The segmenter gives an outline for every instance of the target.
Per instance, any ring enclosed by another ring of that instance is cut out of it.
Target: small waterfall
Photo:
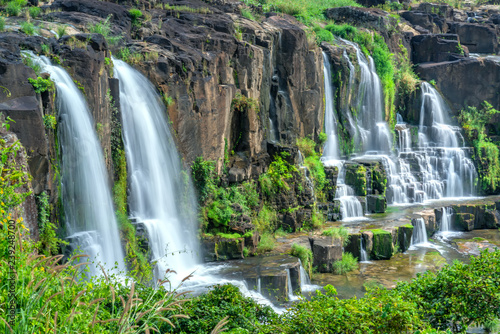
[[[337,188],[335,196],[340,202],[340,207],[342,220],[357,218],[363,218],[363,211],[362,206],[355,194],[354,190],[349,186],[345,184],[345,176],[346,172],[343,163],[339,168],[339,173],[337,181]]]
[[[131,214],[140,222],[144,223],[148,231],[153,260],[157,261],[156,278],[163,279],[166,269],[174,269],[179,275],[170,281],[181,280],[197,262],[197,245],[195,231],[195,222],[196,204],[189,178],[184,174],[176,146],[168,125],[167,113],[153,85],[140,73],[122,61],[113,59],[115,76],[120,81],[120,100],[123,128],[123,137],[128,165],[130,185],[129,202]]]
[[[287,268],[286,271],[287,278],[288,294],[289,301],[296,301],[300,299],[294,294],[294,293],[291,280],[291,276],[290,269]]]
[[[325,100],[325,132],[327,135],[327,140],[324,147],[322,160],[325,161],[334,160],[338,160],[340,155],[339,150],[337,134],[337,129],[338,125],[337,120],[335,114],[334,107],[333,88],[331,82],[331,75],[330,62],[327,54],[323,51],[324,69],[324,78]]]
[[[427,233],[426,231],[425,222],[423,218],[419,218],[415,220],[414,227],[410,243],[412,247],[413,246],[424,244],[428,243]]]
[[[42,67],[42,71],[49,73],[57,88],[56,101],[59,121],[58,126],[58,136],[61,153],[61,191],[67,229],[71,249],[79,249],[84,252],[90,252],[91,260],[99,263],[108,271],[114,272],[115,263],[118,264],[118,271],[124,271],[124,257],[118,231],[117,223],[115,218],[107,171],[105,165],[101,145],[96,135],[91,115],[84,97],[67,72],[61,67],[52,65],[49,59],[43,56],[39,57],[30,52],[24,52],[23,55],[30,57]],[[97,266],[89,266],[91,276],[100,275],[101,271]]]
[[[368,256],[366,250],[365,241],[364,243],[364,239],[361,234],[360,237],[360,262],[368,262]]]
[[[257,279],[257,292],[260,294],[262,294],[261,283],[261,279],[259,276]]]
[[[302,263],[300,263],[300,276],[301,290],[305,289],[303,288],[311,284],[309,276],[305,270],[302,265]],[[299,260],[300,262],[300,259]]]
[[[443,212],[441,222],[440,232],[452,232],[451,224],[452,210],[450,207],[443,207],[442,212]]]

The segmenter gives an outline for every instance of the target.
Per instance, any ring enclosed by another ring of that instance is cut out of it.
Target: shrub
[[[56,128],[57,122],[55,116],[51,115],[44,115],[43,118],[44,125],[46,129],[50,129],[54,130]]]
[[[306,272],[311,276],[312,272],[312,268],[313,256],[312,251],[306,247],[297,244],[293,244],[291,248],[291,255],[299,258]]]
[[[10,1],[5,8],[6,11],[9,16],[18,16],[21,14],[22,8],[21,3],[20,5],[19,1]]]
[[[140,26],[139,18],[143,16],[143,13],[138,9],[132,8],[134,9],[130,9],[129,12],[133,26],[138,27]]]
[[[297,146],[301,152],[306,158],[311,156],[316,155],[315,149],[316,145],[316,144],[312,139],[305,137],[303,138],[297,138],[296,143]]]
[[[332,266],[333,270],[333,274],[334,273],[338,275],[342,275],[347,273],[358,268],[358,263],[357,258],[354,257],[351,253],[347,252],[346,252],[342,254],[342,259],[339,261],[334,262]]]
[[[97,33],[103,35],[109,45],[115,45],[123,38],[120,36],[111,36],[111,22],[110,24],[111,15],[101,22],[89,25],[88,28],[90,33]]]
[[[57,34],[58,38],[60,38],[67,34],[66,29],[67,27],[64,25],[58,25],[57,28]]]
[[[277,212],[266,205],[263,205],[262,209],[258,213],[257,217],[256,217],[251,221],[255,226],[257,231],[261,233],[267,232],[269,233],[273,232],[276,228],[278,216],[277,217]]]
[[[235,97],[232,101],[231,105],[232,109],[238,112],[245,113],[251,110],[253,110],[257,112],[257,114],[260,110],[258,101],[252,98],[249,98],[243,95],[242,96],[239,92],[237,93],[236,93]]]
[[[282,156],[275,156],[274,161],[270,165],[268,170],[266,174],[261,174],[259,178],[259,182],[262,190],[267,196],[271,196],[282,190],[288,191],[290,189],[287,181],[293,178],[293,174],[298,172],[297,168],[289,163],[282,158],[288,154],[282,153]]]
[[[0,32],[5,30],[5,25],[6,21],[4,16],[0,16]]]
[[[28,78],[29,83],[31,83],[34,88],[36,93],[41,93],[47,91],[53,91],[54,89],[54,83],[49,79],[45,79],[41,77],[37,77],[36,79]]]
[[[329,31],[324,29],[319,29],[321,30],[316,31],[316,41],[318,45],[322,42],[326,42],[331,43],[334,39],[334,38],[333,34]]]
[[[29,7],[29,14],[31,18],[36,18],[40,15],[41,9],[40,7],[36,7],[32,6],[33,7]]]
[[[193,183],[197,193],[199,202],[204,203],[208,198],[208,197],[215,187],[215,180],[216,176],[215,171],[215,162],[209,160],[205,160],[201,157],[197,157],[193,163],[191,167],[191,172]]]

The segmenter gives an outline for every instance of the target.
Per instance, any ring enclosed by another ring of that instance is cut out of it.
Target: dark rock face
[[[367,195],[366,197],[367,209],[367,213],[384,213],[387,207],[387,202],[385,196],[377,195]]]
[[[333,262],[338,261],[342,259],[342,247],[340,239],[333,239],[328,237],[326,238],[309,238],[313,255],[313,267],[317,267],[319,272],[332,272],[333,268]]]
[[[12,118],[16,122],[11,122],[11,131],[15,133],[25,148],[28,155],[28,164],[30,173],[33,177],[32,183],[34,192],[37,195],[46,190],[49,167],[48,147],[42,115],[41,104],[37,97],[32,85],[28,82],[28,78],[36,78],[34,71],[22,63],[20,57],[4,49],[0,50],[1,54],[0,59],[0,86],[8,88],[10,95],[3,91],[0,94],[0,110],[4,115]]]
[[[417,64],[420,63],[449,61],[452,56],[460,56],[460,51],[459,47],[460,43],[457,35],[450,34],[438,35],[432,35],[429,34],[425,35],[420,35],[414,36],[411,40],[412,50],[412,54],[411,58],[413,63]]]
[[[344,250],[347,252],[351,253],[354,257],[358,259],[358,260],[361,259],[361,240],[360,240],[362,237],[361,233],[354,233],[349,235],[349,240],[347,245]]]
[[[222,261],[234,259],[239,259],[243,258],[243,250],[245,246],[244,240],[243,238],[229,239],[217,237],[202,240],[202,248],[205,262]]]
[[[459,111],[467,106],[474,106],[479,107],[483,101],[487,101],[496,108],[500,108],[500,96],[497,91],[500,91],[500,63],[486,59],[481,59],[466,58],[458,61],[422,64],[417,67],[416,71],[421,78],[426,81],[435,80],[438,89],[447,101],[451,108],[454,115],[457,115]]]
[[[477,53],[497,53],[499,50],[498,42],[499,43],[498,37],[499,33],[498,28],[494,25],[467,23],[457,23],[459,22],[450,24],[450,33],[457,34],[460,38],[461,45],[467,46],[470,52]]]
[[[400,252],[405,252],[410,247],[412,234],[413,234],[413,226],[409,225],[406,225],[398,227],[397,232],[397,242],[396,240]]]

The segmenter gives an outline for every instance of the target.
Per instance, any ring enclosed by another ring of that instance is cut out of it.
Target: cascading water
[[[23,53],[30,57],[42,67],[42,71],[49,73],[57,89],[56,102],[58,113],[58,136],[61,152],[61,189],[66,225],[69,236],[70,248],[79,249],[90,256],[90,260],[100,264],[108,271],[113,271],[116,263],[119,272],[124,270],[124,258],[113,208],[110,189],[101,146],[97,138],[92,119],[84,97],[67,72],[59,66],[53,66],[47,57],[38,57],[31,53]],[[89,266],[91,276],[100,274],[100,270],[95,266]]]
[[[342,220],[349,220],[363,218],[363,211],[362,206],[360,202],[356,196],[354,190],[349,186],[345,184],[345,176],[346,172],[343,164],[341,164],[339,168],[339,174],[337,180],[337,188],[335,198],[339,200],[340,204],[341,216]]]
[[[442,216],[441,223],[440,232],[452,232],[451,223],[452,213],[452,209],[448,207],[444,207],[442,210]]]
[[[331,76],[330,63],[327,55],[323,51],[324,67],[324,79],[325,101],[325,131],[327,135],[327,140],[324,147],[323,152],[322,158],[325,164],[328,164],[328,161],[334,160],[339,160],[339,150],[337,134],[337,121],[335,115],[334,109],[333,88],[331,82]]]
[[[383,152],[387,153],[391,151],[392,145],[392,136],[388,126],[383,117],[384,112],[382,86],[379,78],[376,72],[373,59],[369,56],[368,60],[357,44],[346,40],[340,39],[345,43],[355,48],[360,70],[360,81],[358,95],[358,117],[357,121],[360,150],[363,152],[372,151]]]
[[[364,239],[361,235],[360,238],[360,262],[368,262],[368,256],[366,250],[365,241],[364,243]]]
[[[129,202],[131,215],[144,224],[148,231],[153,260],[157,262],[155,277],[163,279],[166,269],[172,269],[182,276],[173,279],[182,279],[196,264],[198,251],[195,232],[195,218],[196,204],[189,180],[183,173],[180,159],[166,119],[166,111],[153,85],[140,73],[122,61],[113,59],[115,76],[120,80],[120,100],[123,128],[123,137],[128,165],[130,185]]]
[[[423,218],[419,218],[415,220],[413,231],[410,244],[411,244],[411,246],[423,245],[428,244],[427,232],[426,231],[425,222]]]

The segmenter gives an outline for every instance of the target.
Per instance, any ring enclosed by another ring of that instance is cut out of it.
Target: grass
[[[58,25],[56,30],[58,38],[61,38],[68,33],[67,32],[66,30],[68,28],[64,25]]]
[[[266,252],[272,251],[275,247],[275,239],[273,235],[273,234],[267,232],[263,234],[262,234],[259,242],[257,246],[256,253],[258,254],[262,254]]]
[[[29,11],[29,16],[32,18],[36,18],[40,15],[41,11],[41,8],[39,7],[29,7],[28,13]]]
[[[333,240],[334,239],[340,239],[344,247],[346,246],[349,240],[349,234],[347,228],[346,228],[342,226],[340,227],[334,227],[323,231],[322,234],[324,236],[331,236]]]
[[[0,31],[4,31],[5,29],[5,25],[6,21],[4,16],[0,16]]]
[[[88,29],[90,33],[97,33],[103,35],[103,36],[110,45],[115,45],[119,43],[119,41],[123,38],[120,36],[112,36],[111,33],[112,32],[110,20],[111,19],[111,15],[101,22],[96,23],[88,26]]]
[[[35,35],[36,32],[37,34],[38,28],[36,27],[30,22],[29,22],[26,21],[21,23],[21,31],[30,36]]]
[[[358,268],[358,264],[357,259],[351,253],[347,252],[346,251],[343,255],[341,260],[333,263],[333,273],[337,274],[338,275],[342,275],[354,270]]]
[[[310,24],[315,20],[324,20],[324,11],[329,8],[348,6],[361,7],[358,3],[353,0],[296,0],[292,1],[286,0],[268,0],[263,4],[258,0],[244,0],[244,3],[259,6],[257,5],[262,5],[264,12],[271,12],[271,11],[288,14],[296,17],[300,21],[306,24]]]

